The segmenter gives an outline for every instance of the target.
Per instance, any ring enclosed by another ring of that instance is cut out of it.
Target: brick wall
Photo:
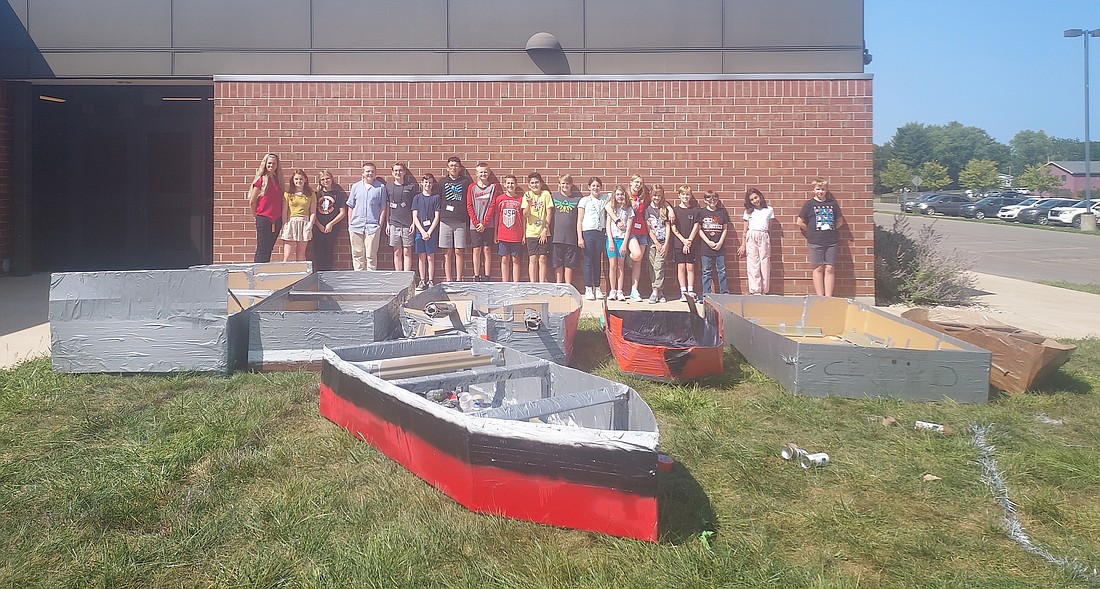
[[[250,261],[254,247],[254,231],[245,194],[261,156],[269,150],[279,154],[288,176],[294,168],[306,168],[313,182],[318,169],[329,168],[345,189],[358,179],[362,161],[375,161],[383,174],[393,161],[407,161],[415,174],[431,171],[439,177],[449,156],[458,154],[471,169],[478,160],[489,161],[498,175],[539,170],[553,187],[558,174],[570,172],[582,187],[590,176],[600,176],[607,187],[626,182],[633,172],[672,189],[685,182],[698,191],[716,190],[735,219],[738,236],[744,230],[739,216],[745,189],[754,186],[762,190],[779,217],[773,227],[773,293],[799,295],[813,292],[806,245],[793,220],[809,193],[808,181],[816,175],[827,176],[851,226],[840,246],[836,295],[873,297],[872,142],[871,81],[861,80],[795,80],[503,82],[215,82],[214,262]],[[735,258],[739,237],[726,244],[731,292],[745,292],[744,263]],[[350,268],[345,234],[338,249],[337,268]],[[383,266],[393,268],[388,248],[382,246]]]
[[[10,108],[8,86],[0,81],[0,264],[5,260],[10,260],[12,254],[13,212],[13,189],[11,180],[12,170],[12,146]],[[0,266],[0,273],[2,273],[2,266]]]

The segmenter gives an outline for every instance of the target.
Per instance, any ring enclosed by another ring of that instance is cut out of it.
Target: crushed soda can
[[[785,460],[799,459],[810,453],[792,443],[787,443],[780,449],[780,457]]]
[[[807,469],[814,467],[818,468],[828,466],[830,459],[827,453],[820,452],[820,453],[805,454],[801,458],[799,463],[802,469]]]
[[[917,420],[914,425],[915,430],[931,431],[945,435],[950,435],[954,432],[950,426]]]

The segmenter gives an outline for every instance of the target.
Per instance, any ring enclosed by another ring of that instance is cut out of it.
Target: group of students
[[[648,186],[638,174],[606,193],[600,178],[590,178],[585,195],[579,193],[570,174],[559,176],[556,192],[551,192],[539,172],[528,173],[524,192],[518,177],[510,173],[498,179],[486,162],[479,162],[472,178],[458,157],[451,157],[441,178],[426,172],[416,181],[403,162],[392,164],[392,181],[380,180],[374,163],[363,163],[362,176],[346,195],[326,169],[319,173],[320,189],[312,189],[304,169],[295,170],[288,190],[282,190],[279,157],[269,153],[263,157],[249,192],[250,207],[256,218],[257,262],[269,261],[277,237],[284,241],[284,261],[303,260],[308,242],[313,240],[313,259],[316,270],[331,270],[336,228],[347,218],[354,269],[375,269],[382,236],[393,249],[395,269],[418,272],[418,288],[429,288],[437,280],[435,254],[444,253],[445,281],[463,281],[464,251],[471,248],[475,281],[489,281],[494,245],[501,260],[502,281],[519,281],[522,255],[526,249],[529,281],[573,283],[573,271],[583,264],[584,297],[592,300],[606,296],[600,286],[605,259],[609,265],[607,299],[642,301],[639,285],[645,266],[652,289],[648,302],[664,302],[665,267],[670,256],[676,267],[680,301],[696,297],[693,284],[700,265],[703,293],[729,293],[724,250],[731,231],[729,214],[715,191],[705,191],[701,207],[689,185],[678,186],[676,204],[667,201],[663,185]],[[802,208],[796,223],[809,240],[815,290],[820,295],[832,296],[836,250],[836,229],[844,224],[839,206],[827,189],[827,180],[813,179],[814,195]],[[771,268],[770,225],[775,213],[759,190],[750,187],[744,198],[745,231],[736,255],[746,258],[749,294],[768,294]]]

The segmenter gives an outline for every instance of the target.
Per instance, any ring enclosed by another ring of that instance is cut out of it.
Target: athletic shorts
[[[811,265],[815,267],[825,265],[835,266],[837,252],[837,248],[836,244],[827,245],[813,244],[809,244],[809,257]]]
[[[456,221],[450,222],[441,220],[439,226],[439,247],[445,249],[457,248],[458,249],[466,249],[469,232],[469,226],[468,221]]]
[[[550,248],[551,244],[549,242],[541,244],[539,238],[530,238],[530,237],[526,239],[526,244],[528,255],[532,256],[541,255],[550,255]]]
[[[482,233],[470,228],[469,243],[470,247],[491,247],[495,240],[494,230],[491,228],[486,228]]]
[[[553,243],[551,250],[551,264],[554,269],[566,267],[576,269],[579,265],[581,260],[580,249],[577,244],[561,243]]]
[[[414,236],[414,254],[426,254],[430,255],[436,253],[438,248],[438,234],[432,235],[430,239],[424,240],[422,236],[419,232],[416,232]]]
[[[620,253],[625,238],[612,238],[607,244],[607,255],[609,259],[616,259],[624,257]],[[629,253],[628,251],[625,257],[629,258]]]
[[[502,257],[509,256],[519,258],[522,254],[522,244],[514,242],[498,242],[498,255]]]
[[[669,246],[673,254],[673,261],[678,264],[683,263],[694,263],[698,261],[698,249],[694,243],[687,254],[684,253],[681,242],[680,247]]]
[[[403,228],[391,225],[390,227],[389,244],[392,247],[413,247],[413,237],[410,233],[408,228]]]

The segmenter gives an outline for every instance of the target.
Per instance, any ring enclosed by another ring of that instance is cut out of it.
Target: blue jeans
[[[584,230],[581,235],[585,245],[583,254],[584,258],[584,286],[599,287],[601,278],[603,259],[605,259],[606,235],[602,230]]]
[[[704,294],[708,294],[712,293],[713,274],[716,270],[717,276],[717,285],[718,289],[717,294],[729,294],[725,261],[724,255],[715,255],[704,253],[701,255],[702,277],[702,289]]]

